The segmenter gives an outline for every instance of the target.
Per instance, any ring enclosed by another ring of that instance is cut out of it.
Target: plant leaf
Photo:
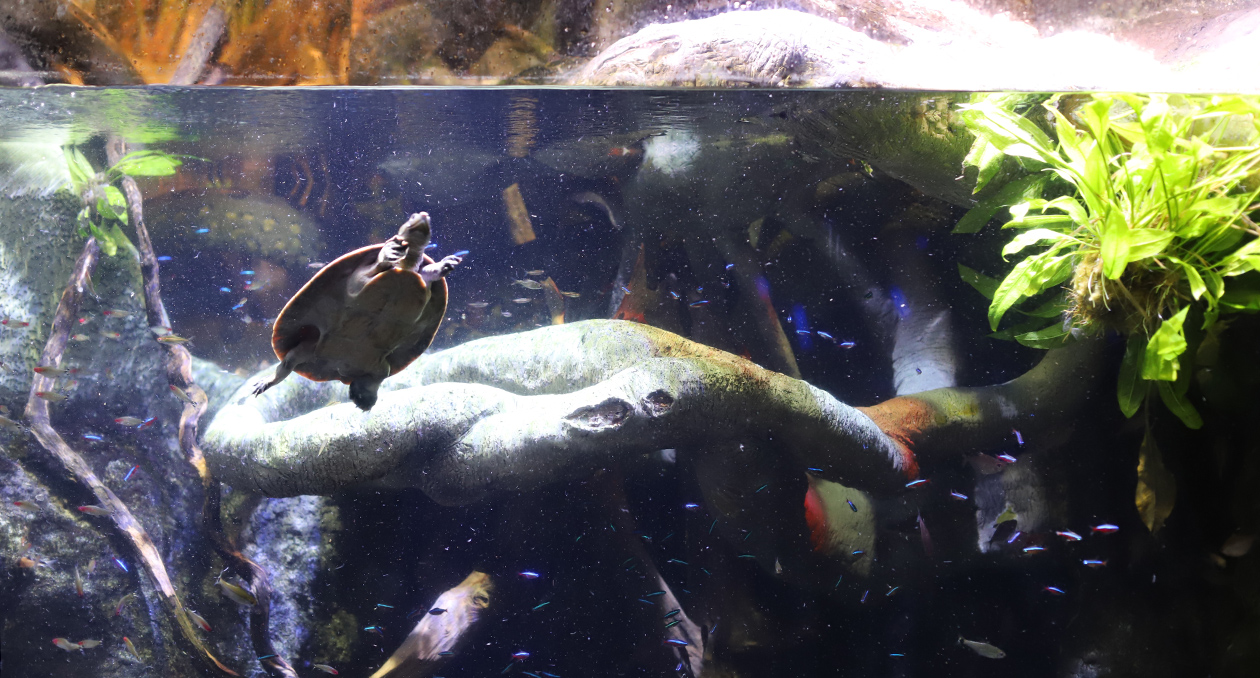
[[[1059,284],[1068,278],[1072,272],[1071,255],[1056,255],[1061,246],[1057,244],[1045,252],[1027,258],[1018,263],[1000,284],[995,292],[988,313],[991,329],[995,331],[1002,317],[1009,308],[1023,299],[1034,295],[1051,286]]]
[[[90,233],[96,238],[97,242],[100,247],[102,252],[111,257],[116,255],[117,251],[117,246],[110,235],[95,224],[90,224]]]
[[[1050,349],[1063,347],[1072,339],[1072,335],[1063,322],[1057,322],[1055,324],[1036,331],[1019,334],[1014,337],[1017,342],[1023,345],[1039,349]]]
[[[1128,336],[1126,351],[1120,365],[1117,392],[1120,408],[1125,417],[1131,417],[1137,412],[1145,398],[1147,390],[1146,382],[1142,379],[1142,369],[1146,344],[1146,338],[1139,332],[1134,332]]]
[[[983,274],[976,270],[959,263],[958,268],[960,276],[963,280],[983,295],[985,298],[992,299],[993,295],[999,284],[998,280]]]
[[[1203,424],[1201,417],[1185,396],[1176,392],[1172,383],[1165,381],[1159,381],[1158,386],[1161,399],[1167,408],[1179,417],[1188,428],[1195,429],[1201,428]]]
[[[958,234],[979,232],[994,216],[1001,208],[1041,196],[1047,177],[1041,174],[1034,174],[1014,180],[1008,183],[991,196],[979,202],[962,217],[952,232]]]
[[[1127,256],[1128,262],[1138,261],[1161,254],[1173,239],[1173,233],[1164,230],[1148,228],[1129,229],[1127,237],[1129,245]]]
[[[1135,505],[1144,523],[1152,533],[1158,531],[1172,512],[1176,496],[1176,479],[1163,463],[1162,456],[1148,425],[1140,449],[1137,470],[1137,483],[1135,495]]]
[[[110,206],[114,214],[113,218],[117,219],[124,224],[128,224],[127,204],[123,193],[117,187],[110,185],[106,185],[104,190],[106,199]]]
[[[1113,209],[1107,216],[1102,226],[1100,234],[1100,256],[1103,262],[1103,272],[1107,278],[1115,280],[1122,274],[1129,261],[1128,257],[1130,242],[1130,231],[1118,210]]]
[[[129,154],[120,159],[110,170],[120,175],[137,176],[166,176],[173,175],[182,162],[179,158],[163,152],[151,150],[140,150]]]
[[[1179,359],[1187,346],[1184,331],[1184,321],[1191,307],[1186,306],[1178,313],[1163,321],[1150,338],[1146,346],[1142,374],[1144,379],[1162,381],[1175,381],[1178,375]]]
[[[1026,231],[1017,235],[1003,248],[1001,253],[1004,259],[1011,254],[1016,253],[1031,245],[1068,240],[1071,236],[1052,230],[1040,228]]]

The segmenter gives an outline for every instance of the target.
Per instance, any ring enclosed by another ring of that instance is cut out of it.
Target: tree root
[[[179,637],[187,644],[204,667],[221,675],[238,675],[216,659],[201,641],[176,592],[157,549],[145,530],[122,501],[96,475],[89,464],[65,442],[50,424],[48,402],[35,394],[53,390],[54,380],[41,374],[35,374],[25,412],[34,436],[77,481],[94,495],[101,506],[109,510],[109,519],[134,551],[139,563],[160,595],[163,605],[171,615],[180,631]],[[59,364],[85,291],[90,288],[90,279],[99,259],[100,249],[94,238],[89,238],[74,267],[71,278],[60,299],[48,341],[40,359],[40,365],[55,366]]]
[[[197,443],[199,419],[207,408],[208,400],[204,391],[192,381],[191,355],[185,347],[177,344],[164,344],[168,354],[166,369],[168,381],[172,387],[181,389],[189,398],[184,404],[179,423],[178,438],[181,450],[201,481],[203,496],[202,528],[216,551],[232,571],[246,581],[257,600],[250,610],[250,631],[252,643],[257,656],[269,658],[261,663],[270,675],[282,678],[296,678],[296,673],[283,657],[276,654],[269,630],[271,588],[266,571],[248,558],[225,536],[221,521],[221,496],[219,483],[213,476]],[[147,323],[152,327],[170,327],[170,321],[160,294],[159,265],[144,221],[142,196],[136,183],[130,176],[122,179],[122,189],[126,197],[129,219],[135,230],[140,254]],[[127,151],[120,139],[112,138],[107,145],[107,155],[112,166]],[[181,625],[188,624],[190,634],[194,633],[185,616],[179,615]]]
[[[352,486],[417,487],[442,504],[471,503],[497,490],[530,491],[546,484],[582,476],[607,463],[661,449],[705,445],[722,440],[766,439],[824,477],[876,492],[895,490],[918,472],[913,458],[865,415],[804,382],[759,367],[749,361],[643,324],[595,319],[474,341],[423,358],[384,384],[378,405],[366,415],[347,405],[322,407],[343,388],[291,379],[255,399],[244,388],[219,412],[204,434],[208,462],[217,475],[235,487],[268,495],[329,494]]]

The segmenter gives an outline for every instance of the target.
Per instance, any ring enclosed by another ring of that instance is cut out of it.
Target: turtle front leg
[[[462,262],[462,257],[452,255],[446,257],[439,261],[425,266],[421,268],[420,273],[423,280],[427,283],[432,283],[446,276],[454,267]]]

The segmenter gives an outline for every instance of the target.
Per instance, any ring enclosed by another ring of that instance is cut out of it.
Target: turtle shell
[[[275,321],[272,340],[273,351],[282,360],[293,348],[306,341],[315,341],[317,347],[315,357],[293,366],[296,373],[315,381],[339,380],[348,384],[356,378],[378,373],[381,359],[388,364],[390,377],[405,368],[428,348],[436,334],[447,307],[447,285],[444,278],[428,285],[416,271],[392,269],[369,277],[385,244],[375,244],[347,253],[318,271],[288,302]],[[430,256],[424,255],[417,268],[434,263]]]

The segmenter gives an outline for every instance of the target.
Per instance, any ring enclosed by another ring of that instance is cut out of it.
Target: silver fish
[[[542,284],[538,281],[527,279],[522,279],[520,280],[515,280],[514,283],[527,289],[536,290],[542,289]]]
[[[982,657],[993,659],[1000,659],[1005,657],[1006,653],[998,647],[984,642],[968,640],[959,635],[958,640],[960,644],[970,649]]]

